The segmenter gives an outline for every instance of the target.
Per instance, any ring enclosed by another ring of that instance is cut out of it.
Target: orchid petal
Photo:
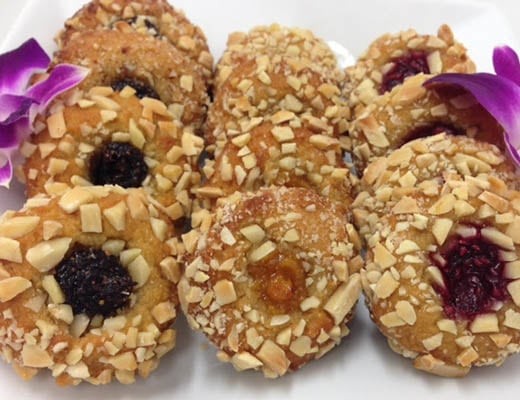
[[[520,166],[520,155],[517,149],[512,144],[509,139],[509,138],[508,134],[504,135],[504,140],[508,151],[513,160],[517,163],[516,164]]]
[[[30,108],[35,102],[34,100],[25,96],[23,96],[4,94],[6,95],[0,95],[0,123],[10,123],[15,121],[20,118],[24,115],[28,115]]]
[[[502,77],[509,79],[515,83],[520,87],[520,62],[518,56],[513,49],[507,46],[500,47],[495,47],[493,54],[493,61],[494,67],[496,74]]]
[[[18,48],[12,51],[0,55],[0,93],[22,94],[28,83],[32,75],[36,72],[46,70],[51,60],[35,39],[30,39],[24,43]]]
[[[449,73],[436,76],[424,83],[426,87],[431,87],[437,85],[454,85],[462,87],[473,95],[476,99],[497,121],[506,131],[507,141],[512,150],[520,147],[520,87],[507,78],[487,73],[467,74],[453,74]]]
[[[60,94],[78,85],[89,74],[89,69],[69,64],[60,64],[55,67],[44,81],[38,83],[29,89],[26,93],[27,96],[35,100],[38,104],[38,112],[40,112],[47,107],[51,100]]]
[[[31,122],[29,117],[29,113],[24,115],[20,115],[16,118],[9,118],[9,120],[0,123],[0,151],[6,148],[11,147],[16,147],[20,141],[26,138],[31,132]]]
[[[7,188],[9,188],[9,185],[12,179],[13,173],[13,167],[12,162],[9,153],[6,158],[5,162],[0,168],[0,186]],[[2,153],[0,153],[0,164],[2,161]]]

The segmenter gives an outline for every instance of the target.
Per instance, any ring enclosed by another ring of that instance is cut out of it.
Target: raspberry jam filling
[[[501,260],[498,247],[484,238],[481,233],[481,228],[471,226],[464,230],[464,235],[456,234],[447,240],[447,244],[440,252],[431,257],[442,272],[444,287],[438,286],[434,287],[443,299],[444,313],[450,318],[456,318],[470,320],[479,314],[492,311],[497,302],[506,300],[509,296],[507,285],[510,281],[503,276],[504,264]]]
[[[429,74],[430,71],[427,60],[427,53],[420,51],[413,51],[400,57],[394,58],[390,61],[394,64],[384,75],[380,89],[380,95],[392,90],[396,86],[402,83],[407,78],[422,73]]]
[[[122,267],[117,257],[108,255],[103,250],[81,247],[77,247],[58,265],[54,276],[65,296],[66,302],[72,307],[74,314],[86,313],[89,317],[100,315],[107,317],[117,314],[118,310],[128,306],[130,295],[135,284],[126,269]]]
[[[448,123],[439,122],[430,124],[424,126],[420,126],[410,131],[404,140],[402,144],[407,143],[416,139],[428,137],[436,135],[444,132],[449,135],[457,136],[464,135],[464,131],[463,130]]]
[[[126,78],[122,78],[112,83],[111,86],[114,91],[119,92],[123,90],[126,86],[130,86],[136,91],[135,95],[141,99],[147,97],[157,99],[159,99],[159,96],[155,90],[148,85],[144,83],[134,79]]]
[[[125,188],[137,187],[141,186],[148,173],[148,167],[145,162],[143,153],[138,149],[127,143],[112,142],[105,145],[95,153],[90,160],[90,177],[92,182],[96,185],[112,184],[121,186]]]

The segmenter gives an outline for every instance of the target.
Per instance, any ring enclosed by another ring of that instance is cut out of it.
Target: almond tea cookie
[[[349,110],[342,98],[337,82],[323,74],[312,64],[305,63],[285,57],[270,58],[266,55],[260,55],[254,59],[245,61],[235,67],[226,80],[216,91],[214,101],[210,108],[204,129],[206,142],[211,145],[217,142],[217,154],[219,142],[223,144],[233,137],[248,132],[268,117],[281,110],[307,118],[315,130],[339,135],[346,132],[348,126]],[[285,119],[281,112],[277,119]]]
[[[200,189],[196,189],[198,195],[203,198],[213,198],[227,196],[236,191],[255,191],[262,187],[270,186],[305,187],[329,199],[349,213],[352,200],[352,183],[349,170],[343,160],[343,153],[338,139],[331,134],[314,132],[312,126],[300,119],[293,113],[281,111],[266,120],[276,121],[282,117],[288,121],[280,123],[264,122],[247,133],[235,137],[225,145],[214,163],[208,161],[202,171],[207,172],[207,179]]]
[[[226,49],[217,64],[215,75],[215,85],[217,92],[221,86],[230,75],[232,71],[246,61],[265,56],[272,60],[278,57],[289,57],[295,61],[305,65],[312,65],[324,75],[330,78],[337,78],[342,76],[338,69],[336,57],[327,44],[321,39],[316,37],[311,31],[299,28],[286,27],[276,24],[267,26],[259,26],[254,28],[247,33],[241,32],[235,32],[229,35]]]
[[[160,203],[171,218],[176,220],[189,214],[191,207],[190,189],[199,184],[200,178],[196,163],[203,146],[203,140],[174,118],[164,103],[150,98],[139,99],[132,88],[127,87],[117,94],[109,87],[96,87],[79,98],[73,97],[64,103],[55,103],[46,119],[36,122],[39,131],[22,146],[22,151],[27,158],[23,168],[27,190],[29,197],[39,193],[59,194],[68,187],[111,184],[126,187],[142,187]]]
[[[176,9],[164,0],[93,0],[84,6],[65,22],[64,29],[57,35],[56,42],[60,48],[66,46],[68,42],[82,35],[84,31],[108,29],[117,30],[124,32],[136,31],[171,43],[178,50],[193,61],[196,69],[202,74],[207,82],[211,80],[213,67],[213,58],[210,53],[205,35],[200,28],[189,21],[182,11]]]
[[[176,250],[179,246],[176,234],[168,219],[142,190],[106,186],[99,187],[76,187],[57,197],[39,196],[29,199],[21,211],[5,213],[0,222],[0,350],[4,359],[26,380],[48,368],[59,385],[75,385],[85,381],[96,385],[108,383],[115,379],[122,383],[133,383],[138,375],[146,377],[158,366],[160,358],[175,347],[175,330],[170,328],[176,316],[177,294],[175,285],[179,276]]]
[[[432,136],[438,133],[445,132],[452,135],[464,135],[494,144],[503,149],[503,129],[489,113],[468,93],[458,88],[448,87],[440,87],[436,89],[427,89],[422,85],[433,76],[421,74],[409,78],[390,92],[378,97],[364,109],[351,125],[349,133],[352,144],[352,154],[357,168],[360,175],[369,162],[376,157],[386,155],[391,151],[410,141],[421,137]]]
[[[298,369],[311,360],[322,357],[350,332],[346,325],[353,317],[353,311],[361,290],[359,269],[363,261],[359,255],[360,243],[356,231],[334,204],[310,190],[299,188],[272,187],[247,194],[236,193],[220,202],[220,207],[211,215],[207,215],[196,234],[185,242],[190,253],[179,287],[179,298],[191,328],[201,331],[220,349],[218,359],[232,363],[237,370],[260,369],[266,377],[274,378]]]
[[[411,142],[387,157],[379,159],[368,167],[364,179],[372,184],[354,201],[355,213],[368,247],[366,264],[361,273],[363,286],[372,318],[394,351],[413,359],[416,368],[435,374],[450,377],[465,376],[473,366],[500,365],[507,356],[520,350],[520,303],[517,266],[520,253],[520,193],[514,190],[518,177],[514,168],[495,146],[465,137],[451,137],[443,134]]]
[[[78,87],[86,91],[97,86],[110,86],[117,92],[128,86],[133,87],[138,97],[142,98],[146,97],[158,99],[167,104],[171,112],[186,125],[193,125],[197,130],[201,126],[205,118],[209,101],[206,84],[202,76],[194,66],[194,62],[168,43],[156,40],[152,37],[133,32],[122,32],[114,30],[101,30],[97,31],[86,31],[68,41],[55,55],[54,62],[76,64],[90,69],[89,75]]]
[[[428,74],[436,74],[448,72],[467,73],[475,73],[475,66],[469,57],[463,45],[456,41],[450,27],[446,25],[441,25],[436,35],[421,35],[412,29],[394,34],[385,34],[374,41],[359,59],[355,65],[346,69],[345,92],[349,99],[349,104],[356,116],[366,105],[371,103],[376,97],[389,91],[401,84],[408,78],[421,73]]]

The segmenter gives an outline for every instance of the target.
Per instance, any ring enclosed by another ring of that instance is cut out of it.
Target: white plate
[[[516,383],[520,374],[520,356],[509,359],[502,368],[476,368],[466,379],[457,381],[433,377],[414,370],[410,362],[394,354],[369,320],[364,307],[361,303],[350,334],[341,346],[322,359],[312,363],[296,373],[274,381],[264,379],[260,373],[236,373],[230,365],[222,364],[215,359],[215,351],[200,334],[190,332],[182,318],[178,322],[178,344],[175,350],[163,359],[159,368],[149,379],[129,387],[117,384],[101,387],[93,387],[86,384],[70,389],[58,389],[47,374],[41,374],[28,383],[22,382],[8,365],[0,363],[0,377],[1,399],[139,399],[253,399],[382,398],[445,399],[467,397],[473,400],[486,399],[499,392],[506,397],[516,394]],[[341,43],[357,55],[381,33],[413,27],[422,32],[434,32],[441,23],[449,23],[460,40],[469,48],[471,55],[481,70],[491,70],[491,53],[494,45],[505,43],[515,45],[516,41],[504,18],[493,5],[457,0],[391,0],[334,1],[330,0],[269,0],[247,1],[241,0],[199,1],[179,0],[174,4],[184,9],[189,17],[204,29],[216,57],[223,50],[228,32],[236,30],[246,30],[255,25],[276,22],[309,28],[321,37]],[[6,0],[1,0],[0,27],[9,27],[0,48],[4,51],[17,46],[29,37],[35,37],[51,52],[54,48],[52,39],[66,18],[81,6],[82,0],[31,0],[4,7]],[[10,191],[0,190],[0,210],[19,207],[23,200],[23,188],[16,184]]]

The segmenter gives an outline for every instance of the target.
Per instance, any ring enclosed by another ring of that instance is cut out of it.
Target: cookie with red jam
[[[394,351],[413,359],[416,368],[441,376],[458,377],[466,375],[473,366],[499,365],[511,354],[520,351],[520,308],[518,260],[520,252],[520,194],[517,190],[518,175],[514,167],[495,146],[465,137],[451,137],[443,134],[413,141],[386,157],[377,160],[367,168],[363,179],[367,185],[354,203],[356,218],[367,243],[367,260],[361,273],[364,290],[372,318]]]
[[[373,158],[387,155],[393,150],[417,138],[431,136],[443,132],[452,135],[463,135],[493,144],[503,149],[503,130],[493,117],[475,100],[473,96],[458,88],[452,87],[441,87],[434,89],[427,89],[422,85],[432,76],[421,74],[409,78],[390,92],[378,97],[364,109],[351,125],[349,132],[352,145],[352,154],[359,176]]]
[[[448,72],[469,73],[475,72],[475,66],[469,57],[463,45],[456,41],[450,28],[446,25],[442,25],[436,35],[422,35],[412,29],[394,34],[386,34],[375,40],[352,67],[347,68],[345,85],[344,90],[354,114],[358,115],[361,110],[379,96],[402,84],[407,78],[420,74],[436,74]]]

